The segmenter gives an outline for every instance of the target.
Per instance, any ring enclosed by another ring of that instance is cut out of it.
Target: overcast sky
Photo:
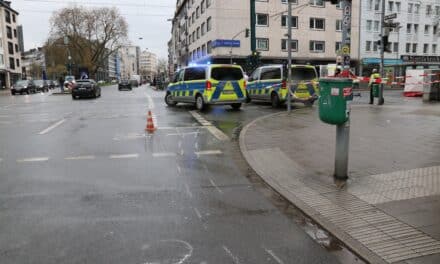
[[[49,28],[49,20],[53,11],[67,6],[76,4],[88,7],[117,7],[125,18],[129,25],[129,37],[133,44],[139,46],[143,49],[147,48],[162,58],[167,58],[167,43],[171,36],[170,32],[171,24],[166,20],[173,17],[174,9],[176,0],[75,0],[12,0],[12,8],[19,12],[19,23],[23,25],[25,50],[43,45],[48,36]]]

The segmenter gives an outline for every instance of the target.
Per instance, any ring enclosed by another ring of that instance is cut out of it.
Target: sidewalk
[[[0,89],[0,96],[11,95],[11,91],[8,89]]]
[[[240,146],[243,154],[249,164],[264,181],[367,261],[371,263],[440,263],[440,104],[423,104],[420,99],[411,100],[398,97],[393,97],[383,107],[371,106],[360,101],[355,101],[352,108],[349,171],[350,179],[345,188],[340,191],[333,183],[333,178],[335,139],[335,126],[326,125],[319,120],[317,107],[296,109],[291,114],[279,113],[259,118],[248,125],[242,131],[240,137]]]

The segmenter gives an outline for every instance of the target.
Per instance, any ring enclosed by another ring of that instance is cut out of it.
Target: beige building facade
[[[154,78],[157,74],[157,55],[147,50],[145,50],[140,53],[139,64],[139,71],[141,76],[143,80],[153,80]]]
[[[172,41],[175,54],[169,57],[174,58],[174,63],[177,68],[193,63],[205,62],[209,61],[214,62],[229,63],[232,57],[233,62],[242,64],[251,53],[250,38],[246,37],[246,29],[250,27],[250,1],[222,0],[184,0],[178,2],[173,23]],[[315,65],[331,63],[335,63],[342,37],[341,27],[342,11],[340,7],[321,0],[296,0],[293,5],[293,59],[294,63],[309,63]],[[256,0],[256,38],[257,50],[261,53],[262,63],[279,63],[285,61],[287,57],[287,0]],[[359,59],[359,0],[353,0],[351,47],[351,56],[354,63]]]
[[[15,81],[21,79],[21,75],[22,71],[21,66],[21,52],[19,46],[19,38],[17,29],[18,25],[18,19],[19,13],[11,7],[11,2],[9,1],[0,0],[0,89],[4,88],[9,89]]]
[[[120,48],[118,52],[119,56],[120,68],[120,78],[123,79],[129,79],[134,75],[138,75],[139,73],[139,61],[140,49],[138,46],[128,45]]]

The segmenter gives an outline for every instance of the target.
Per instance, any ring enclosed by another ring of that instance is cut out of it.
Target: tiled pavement
[[[393,99],[393,102],[381,107],[365,105],[360,102],[353,104],[351,117],[350,152],[349,171],[350,179],[346,187],[342,190],[334,186],[332,177],[334,162],[335,128],[319,121],[316,107],[299,109],[290,114],[282,113],[260,118],[251,123],[243,129],[240,140],[241,149],[250,166],[272,187],[368,261],[372,263],[440,263],[440,104],[425,105],[419,100]]]

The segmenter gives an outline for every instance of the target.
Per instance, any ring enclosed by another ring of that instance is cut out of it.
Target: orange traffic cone
[[[151,111],[150,109],[148,112],[147,118],[147,122],[146,126],[145,131],[149,133],[155,133],[153,132],[157,129],[154,126],[154,124]]]

